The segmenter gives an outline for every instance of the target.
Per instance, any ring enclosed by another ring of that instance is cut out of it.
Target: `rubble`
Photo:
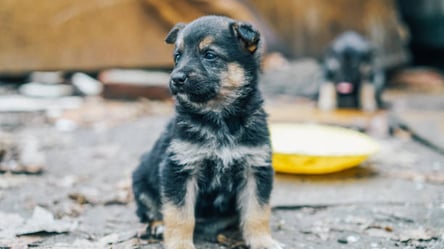
[[[32,97],[45,98],[56,98],[73,95],[74,91],[72,85],[64,84],[51,84],[36,82],[30,82],[20,86],[19,91],[22,94],[26,96]]]
[[[143,97],[151,99],[160,100],[170,99],[171,97],[168,84],[169,80],[169,74],[165,72],[155,71],[131,70],[109,70],[101,72],[99,76],[99,80],[104,83],[103,96],[106,98],[122,98],[133,99]]]
[[[78,225],[77,223],[66,219],[56,220],[51,212],[41,207],[38,206],[34,208],[32,216],[28,219],[23,219],[20,215],[13,213],[4,213],[0,212],[0,238],[12,238],[16,236],[27,235],[39,233],[66,233],[74,230]]]
[[[41,151],[40,144],[37,138],[28,136],[29,137],[18,137],[10,135],[0,134],[0,172],[20,173],[33,174],[39,174],[43,172],[46,167],[46,158],[45,154]]]
[[[103,90],[103,86],[101,82],[84,73],[75,73],[71,78],[72,83],[78,92],[79,91],[82,95],[89,96],[96,96],[101,94]]]

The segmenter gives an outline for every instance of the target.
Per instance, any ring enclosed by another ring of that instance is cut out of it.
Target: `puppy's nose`
[[[177,87],[183,86],[187,79],[187,75],[185,73],[181,72],[176,72],[171,76],[171,80],[173,84]]]

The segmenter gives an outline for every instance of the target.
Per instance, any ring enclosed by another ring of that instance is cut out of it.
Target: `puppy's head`
[[[359,89],[361,82],[371,77],[372,69],[372,48],[370,43],[360,35],[354,32],[345,32],[333,41],[324,59],[324,69],[328,80],[335,83],[337,92],[344,95],[349,94],[355,94]]]
[[[251,25],[220,16],[204,16],[188,24],[178,24],[170,31],[165,40],[168,44],[175,44],[174,60],[175,66],[171,74],[170,87],[172,94],[181,101],[197,105],[213,106],[224,105],[243,94],[242,89],[248,88],[255,84],[257,75],[260,65],[260,35]]]

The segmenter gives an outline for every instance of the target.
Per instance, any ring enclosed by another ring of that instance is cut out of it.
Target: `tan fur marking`
[[[251,238],[259,235],[263,236],[270,235],[270,230],[269,226],[270,214],[271,213],[269,205],[260,206],[256,202],[253,207],[251,207],[244,217],[243,231],[245,238]]]
[[[222,87],[239,87],[243,85],[245,80],[245,71],[239,64],[235,63],[229,63],[228,66],[227,75],[225,79],[222,84]]]
[[[257,45],[255,44],[251,44],[253,45],[249,45],[247,48],[249,51],[250,52],[252,53],[256,51],[257,49]]]
[[[207,47],[212,43],[213,43],[214,39],[214,37],[210,36],[205,37],[201,42],[200,42],[198,46],[200,50],[202,50]]]
[[[229,63],[227,67],[227,72],[222,75],[221,83],[221,87],[218,94],[216,98],[208,102],[208,107],[215,109],[216,108],[226,106],[230,104],[238,97],[238,93],[237,89],[241,88],[246,82],[244,69],[237,63]]]
[[[271,231],[269,226],[271,213],[271,209],[269,204],[260,205],[257,199],[256,192],[257,189],[255,181],[253,177],[249,176],[245,189],[242,191],[239,197],[238,204],[241,210],[241,221],[243,237],[251,249],[260,249],[264,248],[271,249],[281,249],[280,244],[273,240],[271,236]]]
[[[165,246],[166,249],[195,249],[193,242],[193,235],[195,223],[195,218],[194,214],[196,195],[197,189],[195,180],[190,180],[187,185],[187,189],[184,206],[179,207],[169,202],[165,202],[163,205],[163,213],[165,228],[164,236]]]

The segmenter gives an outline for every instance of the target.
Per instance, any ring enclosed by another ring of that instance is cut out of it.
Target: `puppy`
[[[150,223],[148,230],[154,237],[163,232],[164,241],[166,249],[193,249],[193,233],[205,232],[213,235],[230,226],[238,226],[246,243],[252,249],[281,249],[280,245],[271,238],[269,225],[270,213],[269,202],[273,179],[273,170],[271,166],[271,149],[265,113],[262,106],[263,100],[257,86],[260,66],[261,46],[260,35],[251,25],[220,16],[204,16],[188,24],[177,24],[166,37],[166,43],[175,44],[174,60],[175,65],[170,78],[170,89],[175,99],[176,114],[155,144],[150,153],[144,155],[140,164],[133,174],[133,189],[137,205],[137,214],[142,222]],[[160,225],[163,221],[165,227],[164,232]]]
[[[320,88],[318,102],[319,108],[323,110],[331,110],[337,108],[360,108],[365,111],[372,112],[378,109],[381,105],[381,97],[384,81],[384,74],[374,61],[371,43],[355,32],[345,32],[339,36],[333,41],[326,54],[323,61],[324,81]]]

